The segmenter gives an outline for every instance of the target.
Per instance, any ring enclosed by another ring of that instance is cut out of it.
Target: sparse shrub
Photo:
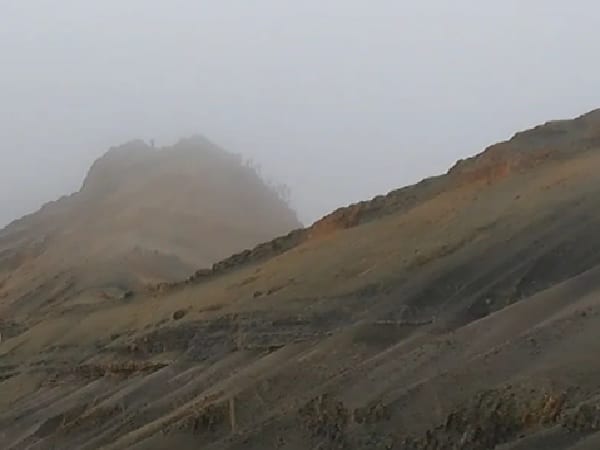
[[[183,318],[186,314],[186,311],[184,310],[176,310],[172,315],[173,320],[179,320]]]

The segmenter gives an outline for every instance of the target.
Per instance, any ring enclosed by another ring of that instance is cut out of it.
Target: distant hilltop
[[[14,222],[0,232],[0,280],[10,272],[10,278],[0,288],[0,293],[10,296],[24,293],[31,289],[31,278],[50,280],[68,291],[92,288],[129,288],[150,283],[173,281],[186,278],[198,268],[211,264],[229,255],[300,227],[297,217],[277,188],[266,183],[252,166],[244,162],[240,156],[225,151],[199,135],[181,141],[170,147],[154,148],[140,139],[112,148],[92,165],[80,190],[76,193],[45,205],[37,212]]]

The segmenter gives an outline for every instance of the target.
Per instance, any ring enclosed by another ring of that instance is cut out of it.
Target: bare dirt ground
[[[521,134],[453,167],[447,174],[332,213],[320,222],[234,256],[181,282],[141,288],[126,296],[90,302],[87,291],[43,309],[21,308],[11,315],[15,299],[5,295],[0,352],[0,441],[5,449],[361,449],[572,450],[597,449],[600,444],[600,218],[598,212],[600,156],[600,113],[594,112],[572,121],[553,122]],[[49,293],[43,287],[26,297],[30,304],[41,305]]]

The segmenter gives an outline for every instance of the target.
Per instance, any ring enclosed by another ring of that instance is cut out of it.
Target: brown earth
[[[579,450],[600,448],[600,216],[597,203],[600,191],[600,110],[573,120],[551,122],[518,135],[452,167],[446,174],[337,211],[305,230],[298,230],[217,263],[182,282],[160,282],[153,288],[141,287],[130,297],[97,302],[85,308],[70,307],[78,296],[45,310],[10,316],[0,323],[6,336],[0,346],[0,440],[6,449],[354,449]],[[10,294],[3,301],[11,311]]]

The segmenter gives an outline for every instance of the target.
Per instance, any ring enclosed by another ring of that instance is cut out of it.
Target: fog
[[[179,137],[200,133],[228,149],[260,161],[266,174],[291,186],[293,205],[307,223],[336,207],[376,195],[444,170],[459,158],[481,151],[486,145],[509,137],[516,131],[550,119],[573,117],[600,106],[600,37],[600,8],[595,1],[511,0],[490,3],[479,0],[436,1],[274,0],[101,0],[0,0],[0,225],[38,208],[42,203],[78,189],[89,165],[111,146],[136,138],[155,139],[158,145],[173,144]]]

